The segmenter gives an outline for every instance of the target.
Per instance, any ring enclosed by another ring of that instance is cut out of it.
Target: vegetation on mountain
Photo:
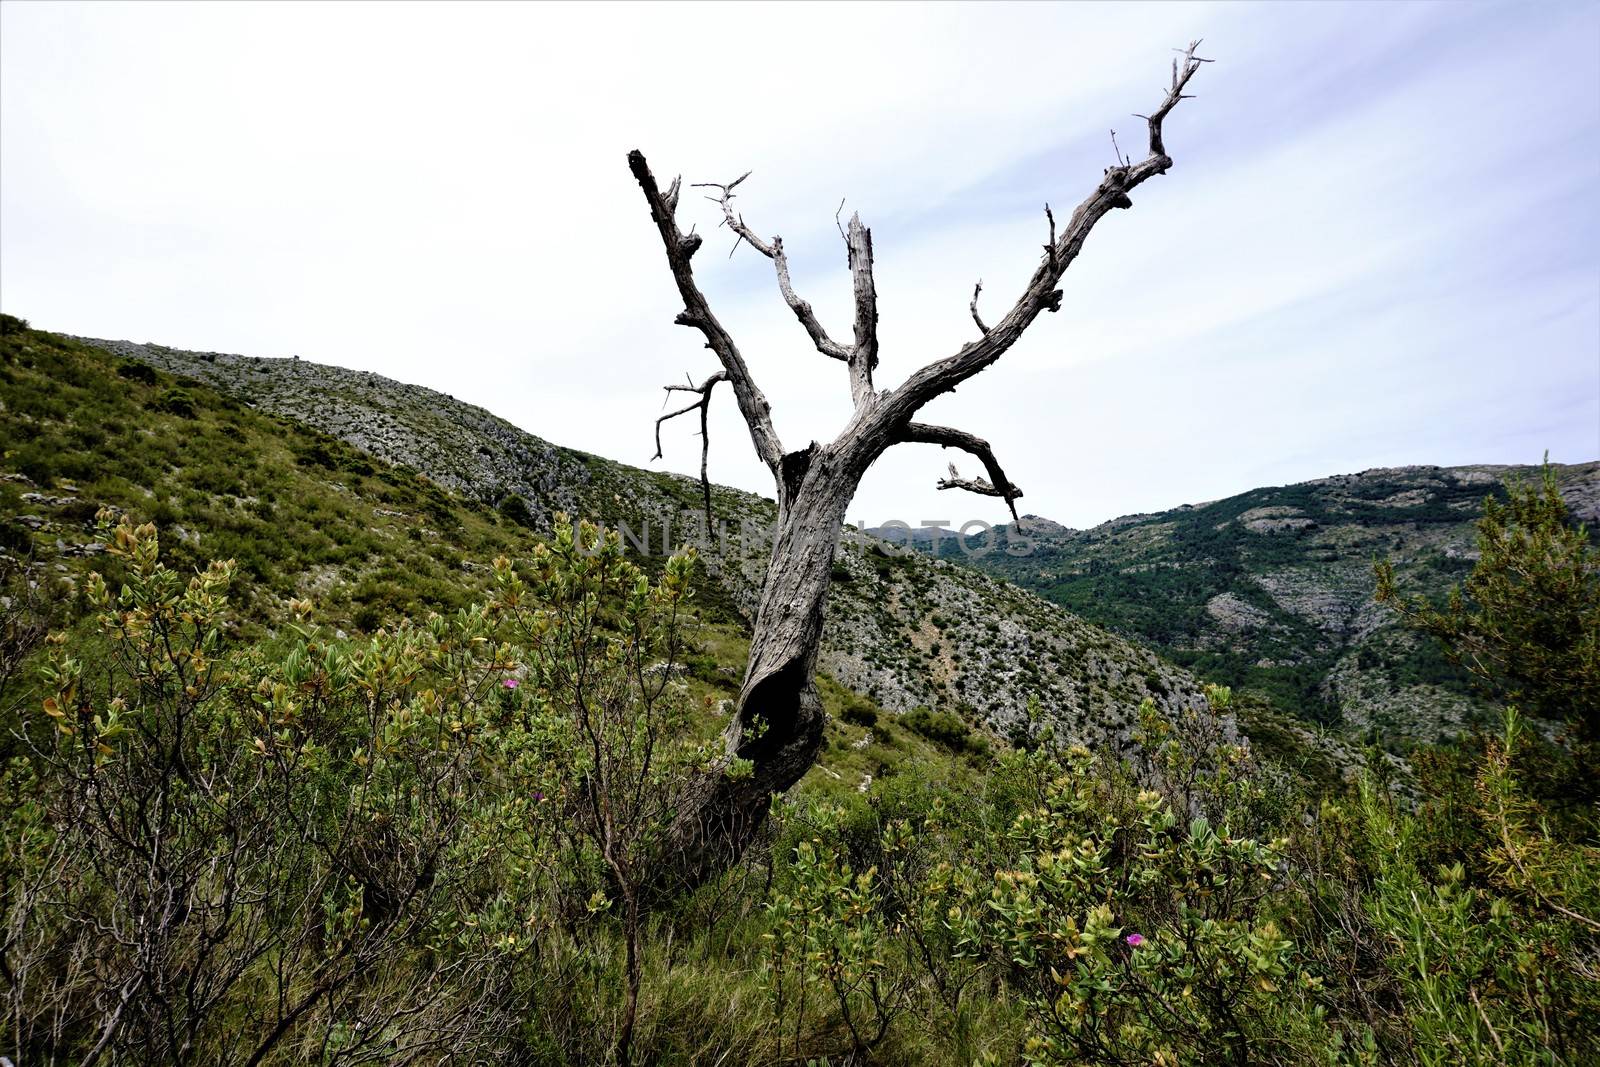
[[[1463,666],[1485,697],[1533,716],[1546,730],[1523,732],[1515,770],[1560,826],[1588,827],[1600,792],[1600,556],[1583,525],[1574,523],[1553,470],[1546,464],[1535,481],[1512,480],[1505,503],[1489,498],[1476,525],[1479,557],[1471,572],[1439,607],[1425,595],[1402,593],[1392,564],[1381,560],[1375,567],[1378,601],[1391,607],[1406,625],[1437,641],[1450,662]],[[1485,738],[1474,734],[1450,749],[1425,753],[1420,769],[1437,782],[1436,791],[1462,791],[1470,767],[1485,757]],[[1458,797],[1458,803],[1442,812],[1445,826],[1469,803]]]
[[[849,541],[830,574],[845,632],[876,635],[875,659],[897,646],[872,601],[891,598],[925,624],[908,646],[931,663],[963,658],[950,690],[1003,678],[1025,705],[1003,728],[944,699],[893,710],[822,675],[818,686],[828,724],[816,767],[781,801],[741,863],[697,889],[653,880],[677,796],[718,762],[748,640],[732,565],[715,581],[702,558],[646,556],[581,524],[540,516],[551,496],[527,497],[528,516],[456,492],[183,374],[36,331],[11,329],[0,342],[6,480],[0,669],[1,964],[6,976],[0,1052],[16,1063],[806,1063],[1586,1063],[1600,1055],[1600,851],[1574,743],[1554,743],[1511,714],[1500,730],[1445,748],[1413,747],[1416,783],[1401,791],[1385,763],[1306,743],[1303,729],[1257,695],[1211,687],[1203,703],[1171,698],[1184,677],[1086,625],[1048,661],[1037,652],[1059,612],[955,564]],[[1541,484],[1491,514],[1485,531],[1503,546],[1462,575],[1466,630],[1528,639],[1540,617],[1570,618],[1593,569]],[[663,483],[697,506],[697,487],[589,459],[577,489],[643,500]],[[1483,657],[1488,693],[1529,684],[1518,656]],[[1137,682],[1058,689],[1054,672],[1092,674],[1097,664]],[[1552,709],[1578,670],[1539,670]],[[319,371],[304,363],[281,372],[309,390]],[[162,403],[170,389],[190,395],[192,413]]]
[[[1266,699],[1280,712],[1324,724],[1352,738],[1401,748],[1470,732],[1474,725],[1493,725],[1496,705],[1470,684],[1468,671],[1373,600],[1372,561],[1389,559],[1397,585],[1408,595],[1441,599],[1469,573],[1479,553],[1474,527],[1486,497],[1505,507],[1505,477],[1517,477],[1518,467],[1401,467],[1333,477],[1296,485],[1252,490],[1223,500],[1119,519],[1088,530],[1071,530],[1029,517],[1022,527],[1034,550],[1028,555],[941,553],[954,562],[998,574],[1113,631],[1137,638],[1205,678]],[[1588,514],[1600,492],[1600,462],[1550,469],[1560,489]]]
[[[1600,742],[1600,555],[1582,524],[1573,524],[1554,472],[1547,464],[1533,483],[1512,480],[1505,502],[1489,497],[1476,527],[1479,557],[1470,574],[1441,609],[1421,595],[1408,598],[1400,592],[1392,563],[1381,562],[1377,568],[1377,600],[1394,608],[1410,626],[1438,640],[1450,662],[1465,667],[1490,698],[1551,721],[1569,721],[1582,743]]]
[[[719,619],[747,620],[755,613],[770,551],[774,502],[725,487],[712,487],[721,537],[700,540],[702,496],[694,481],[562,448],[515,428],[487,411],[428,389],[306,360],[267,359],[117,341],[86,341],[76,351],[92,368],[97,351],[124,363],[149,365],[177,380],[191,379],[242,405],[242,416],[258,412],[281,417],[274,425],[314,428],[349,445],[371,466],[417,472],[466,511],[495,508],[516,495],[528,506],[534,533],[549,535],[555,514],[565,513],[621,530],[631,558],[653,572],[686,538],[696,543],[707,578],[696,610],[702,614],[715,602]],[[1200,682],[1139,645],[1106,632],[1011,584],[955,563],[897,551],[846,527],[830,576],[819,668],[828,676],[887,710],[906,713],[920,706],[959,716],[977,730],[1006,735],[1024,722],[1029,697],[1037,697],[1078,740],[1126,739],[1135,723],[1131,710],[1147,695],[1169,712],[1202,699]],[[28,343],[35,347],[72,343],[36,331]],[[449,545],[448,527],[438,538],[412,546]],[[101,463],[94,449],[84,448],[83,464]],[[239,443],[243,462],[252,462],[249,441]],[[737,676],[743,663],[720,663]],[[503,550],[485,545],[480,559]],[[231,443],[213,441],[224,457]]]
[[[679,658],[693,568],[680,556],[653,581],[591,527],[565,525],[522,559],[495,562],[493,589],[468,607],[345,639],[315,622],[316,605],[296,599],[280,641],[248,640],[229,620],[238,567],[227,560],[184,572],[165,565],[156,528],[123,518],[105,531],[107,573],[82,582],[94,629],[53,633],[1,775],[5,997],[0,1046],[16,1062],[228,1064],[464,1062],[561,1063],[1589,1063],[1599,1051],[1600,854],[1592,831],[1555,840],[1513,770],[1523,731],[1515,714],[1472,771],[1465,831],[1443,841],[1427,808],[1414,816],[1369,778],[1345,795],[1310,796],[1228,731],[1229,691],[1212,687],[1208,706],[1171,719],[1146,701],[1128,752],[1070,744],[1039,714],[1017,748],[955,759],[929,746],[911,766],[863,791],[803,788],[782,803],[742,862],[706,884],[643,902],[639,877],[666,844],[672,799],[690,778],[721,764],[716,734],[715,696]]]
[[[195,381],[161,374],[144,362],[111,362],[103,351],[49,333],[13,332],[0,341],[0,455],[0,540],[7,549],[60,563],[105,553],[107,544],[93,535],[94,513],[107,506],[153,521],[166,530],[172,564],[190,570],[213,558],[231,558],[249,585],[241,626],[281,617],[288,600],[314,594],[332,622],[366,630],[384,618],[464,606],[484,581],[465,570],[506,551],[527,551],[532,535],[413,473],[378,463],[337,439],[251,409]]]

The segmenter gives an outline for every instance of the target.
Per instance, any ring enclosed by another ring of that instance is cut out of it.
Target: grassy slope
[[[168,556],[188,566],[213,558],[235,558],[242,578],[257,590],[247,612],[259,622],[276,616],[289,596],[312,596],[327,620],[368,629],[395,615],[460,607],[482,587],[472,568],[531,545],[531,534],[449,494],[422,478],[373,461],[338,440],[257,412],[201,385],[127,364],[117,365],[99,351],[52,335],[36,332],[0,338],[0,397],[6,415],[0,437],[6,481],[0,485],[7,548],[72,553],[95,543],[94,514],[107,505],[161,526]],[[32,492],[50,500],[25,499]]]
[[[399,618],[461,608],[482,593],[491,559],[528,551],[535,534],[484,505],[446,491],[420,475],[384,463],[297,422],[261,413],[192,379],[176,378],[54,334],[31,331],[0,338],[0,544],[8,556],[31,559],[35,573],[55,573],[68,581],[94,567],[114,577],[115,561],[95,554],[97,510],[106,506],[159,524],[168,561],[189,569],[217,557],[237,560],[244,636],[263,633],[284,617],[290,597],[311,597],[321,620],[360,632]],[[854,791],[868,773],[880,778],[913,764],[956,783],[977,772],[979,742],[932,741],[825,676],[821,688],[832,719],[827,749],[805,785],[821,792]],[[747,631],[720,585],[704,579],[697,590],[688,663],[691,690],[710,710],[736,697],[748,645]],[[663,475],[662,491],[677,491],[679,481]]]

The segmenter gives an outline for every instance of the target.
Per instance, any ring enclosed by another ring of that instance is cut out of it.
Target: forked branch
[[[793,288],[787,259],[780,236],[774,236],[770,243],[763,241],[733,209],[731,202],[735,195],[734,189],[750,175],[748,171],[730,183],[696,183],[694,187],[717,189],[720,195],[708,198],[719,204],[723,213],[723,223],[743,241],[760,253],[773,261],[781,294],[809,336],[819,352],[832,358],[847,362],[851,350],[831,339],[820,323],[811,305],[797,294]]]
[[[1145,118],[1149,129],[1149,153],[1145,159],[1108,168],[1093,192],[1076,207],[1057,236],[1055,215],[1047,210],[1052,240],[1023,293],[1005,316],[988,328],[980,340],[964,345],[957,353],[921,367],[877,407],[878,416],[892,426],[905,425],[925,404],[987,368],[1008,351],[1042,310],[1059,310],[1063,296],[1057,284],[1079,254],[1091,230],[1109,211],[1132,207],[1131,191],[1153,176],[1166,172],[1174,162],[1165,152],[1161,124],[1180,100],[1191,97],[1184,91],[1202,63],[1211,62],[1194,54],[1200,43],[1195,40],[1174,63],[1172,81],[1159,107]]]
[[[684,407],[662,415],[656,420],[655,427],[656,452],[651,460],[662,459],[661,427],[664,422],[696,410],[700,412],[700,433],[702,444],[701,481],[708,538],[713,527],[711,492],[708,474],[709,440],[708,425],[709,403],[715,384],[728,379],[727,371],[721,371],[711,375],[699,387],[690,382],[682,385],[670,384],[664,387],[669,397],[674,392],[688,392],[697,394],[697,399]]]
[[[988,478],[962,479],[953,462],[948,466],[949,477],[938,480],[937,489],[959,489],[1005,500],[1014,520],[1021,524],[1013,501],[1023,496],[1022,491],[1006,476],[988,442],[971,434],[952,428],[911,422],[897,438],[897,442],[935,444],[948,448],[953,447],[967,452],[981,460],[988,474]]]
[[[1181,54],[1181,61],[1176,57],[1172,63],[1172,77],[1168,92],[1160,107],[1149,115],[1134,115],[1146,120],[1149,132],[1149,150],[1151,158],[1165,156],[1162,127],[1163,121],[1180,100],[1193,98],[1192,94],[1185,94],[1183,90],[1202,64],[1214,61],[1198,57],[1194,53],[1202,41],[1194,40]]]
[[[1050,240],[1025,290],[1003,317],[990,326],[978,312],[979,283],[968,306],[982,337],[914,372],[899,388],[879,394],[874,391],[873,373],[878,361],[878,318],[871,234],[856,214],[842,230],[848,252],[854,298],[854,344],[847,346],[834,341],[821,326],[811,306],[795,294],[780,237],[763,241],[731,206],[737,188],[749,177],[748,172],[731,182],[702,184],[718,194],[709,198],[722,207],[724,221],[737,236],[774,262],[781,292],[820,352],[849,364],[851,394],[858,413],[845,433],[832,444],[856,478],[892,443],[910,438],[913,417],[932,399],[953,389],[994,363],[1011,348],[1041,311],[1059,311],[1064,296],[1057,284],[1081,251],[1093,227],[1112,210],[1132,207],[1131,191],[1173,165],[1164,148],[1163,122],[1180,101],[1191,97],[1185,90],[1201,65],[1211,61],[1195,54],[1200,42],[1194,41],[1173,62],[1171,83],[1158,107],[1145,118],[1149,134],[1149,155],[1136,163],[1114,144],[1117,161],[1059,229],[1052,208],[1045,205]],[[721,361],[759,455],[774,473],[781,498],[790,484],[768,406],[730,336],[712,314],[688,263],[702,242],[696,234],[683,235],[674,219],[680,186],[677,181],[662,195],[640,152],[629,153],[630,166],[648,200],[685,307],[676,321],[700,330]],[[987,482],[950,478],[944,487],[986,491],[1011,503],[1021,494],[1000,472],[986,444],[968,435],[991,474]],[[932,442],[958,446],[951,431],[941,431],[946,439]]]
[[[679,183],[676,179],[667,195],[663,195],[641,151],[633,150],[628,155],[630,169],[644,194],[661,238],[666,256],[684,306],[675,321],[699,330],[721,362],[759,457],[776,476],[782,461],[783,449],[772,422],[769,403],[755,383],[732,337],[716,318],[694,278],[690,260],[702,243],[698,235],[683,235],[675,220]]]

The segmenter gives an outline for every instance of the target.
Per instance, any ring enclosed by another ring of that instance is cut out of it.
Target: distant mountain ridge
[[[1440,598],[1466,575],[1477,555],[1474,525],[1486,494],[1504,495],[1504,479],[1537,477],[1538,467],[1502,465],[1387,467],[1246,492],[1221,500],[1115,519],[1083,531],[1028,516],[1022,526],[1034,550],[1025,556],[944,551],[944,557],[1008,579],[1094,622],[1150,645],[1202,675],[1264,693],[1281,708],[1350,732],[1427,740],[1458,730],[1488,710],[1472,695],[1462,674],[1445,663],[1433,645],[1401,629],[1388,611],[1373,602],[1372,562],[1379,557],[1392,559],[1403,587]],[[1553,467],[1573,516],[1600,536],[1600,462]]]

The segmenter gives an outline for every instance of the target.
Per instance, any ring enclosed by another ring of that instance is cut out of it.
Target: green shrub
[[[1419,866],[1422,823],[1397,811],[1392,801],[1367,784],[1359,807],[1375,881],[1363,904],[1384,941],[1387,965],[1398,981],[1408,1009],[1409,1042],[1419,1063],[1592,1063],[1600,1014],[1600,982],[1586,972],[1600,941],[1600,849],[1554,839],[1512,771],[1514,753],[1523,740],[1522,721],[1514,710],[1507,714],[1502,737],[1490,745],[1475,778],[1471,813],[1485,838],[1463,861],[1438,866],[1430,875]]]
[[[933,710],[925,707],[917,707],[901,716],[901,722],[910,730],[954,752],[983,751],[986,747],[981,738],[977,737],[969,724],[950,712]]]
[[[879,715],[877,707],[870,701],[850,692],[846,697],[844,706],[841,712],[842,719],[851,724],[867,728],[871,728],[877,725]]]
[[[165,389],[155,400],[152,406],[157,410],[184,418],[194,419],[197,414],[195,397],[189,390],[176,387]]]
[[[500,501],[497,507],[498,512],[509,521],[523,527],[530,528],[535,527],[535,518],[525,499],[518,494],[510,494]]]
[[[339,457],[337,444],[332,440],[318,436],[299,444],[294,450],[295,461],[298,465],[316,467],[328,470],[337,470]]]
[[[573,550],[573,532],[533,560],[527,585],[501,560],[497,600],[418,623],[402,620],[369,641],[342,642],[310,622],[311,604],[296,601],[288,645],[230,648],[228,614],[235,564],[216,561],[189,577],[163,563],[155,528],[126,521],[106,532],[119,582],[91,575],[84,588],[101,633],[86,661],[62,633],[49,638],[43,699],[18,727],[25,754],[0,768],[5,928],[23,934],[7,942],[6,1047],[18,1062],[74,1061],[104,1053],[117,1062],[386,1062],[410,1058],[528,1061],[544,1043],[564,1062],[596,1062],[614,1054],[620,988],[638,994],[639,971],[605,980],[619,927],[636,959],[642,938],[637,898],[614,919],[607,872],[651,871],[674,776],[699,758],[673,731],[677,692],[650,684],[687,590],[688,560],[669,562],[659,585],[642,584],[614,543],[589,556]],[[590,835],[598,811],[581,808],[598,774],[618,791],[603,793],[608,831]],[[591,994],[560,995],[575,965],[603,978]],[[579,736],[603,737],[602,754],[591,762]],[[602,706],[587,703],[591,685],[608,694]],[[586,645],[598,624],[612,638]]]
[[[157,373],[154,368],[145,363],[131,360],[122,360],[115,366],[118,377],[148,385],[154,385],[157,381]]]

